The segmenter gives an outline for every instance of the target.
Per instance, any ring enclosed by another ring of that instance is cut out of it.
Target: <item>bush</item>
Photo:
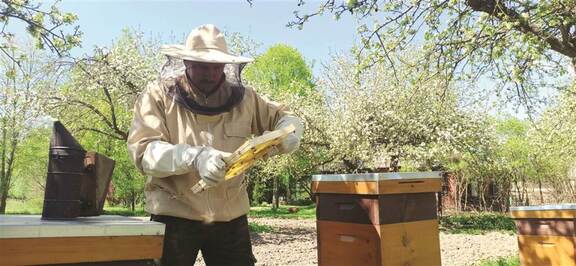
[[[306,206],[314,204],[314,200],[313,202],[309,197],[307,198],[301,198],[293,200],[290,204],[300,206]]]
[[[250,210],[249,217],[266,218],[277,218],[300,219],[316,219],[316,210],[315,205],[299,206],[286,205],[282,205],[277,209],[275,210],[270,207],[266,206],[252,207]],[[288,209],[296,207],[298,209],[296,212],[292,212]]]
[[[464,214],[457,214],[448,216],[440,217],[440,224],[441,230],[451,233],[480,234],[490,231],[504,231],[514,233],[516,229],[513,219],[505,215],[497,213],[466,213]]]
[[[495,259],[484,260],[479,263],[478,266],[520,266],[520,261],[518,256],[513,256],[511,257],[502,257]]]
[[[105,206],[103,210],[102,215],[110,215],[131,216],[135,216],[146,217],[151,215],[147,213],[142,206],[136,207],[134,211],[129,208],[121,206]]]
[[[262,225],[257,223],[251,222],[249,222],[249,231],[255,233],[266,233],[273,232],[274,230],[274,228],[268,225]]]

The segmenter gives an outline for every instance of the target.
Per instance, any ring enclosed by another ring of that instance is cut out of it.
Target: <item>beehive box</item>
[[[33,265],[56,264],[81,264],[86,263],[92,265],[153,265],[153,260],[162,257],[163,238],[165,226],[164,224],[133,217],[111,216],[81,217],[72,220],[52,221],[41,220],[39,215],[0,215],[0,265]]]
[[[441,265],[437,216],[436,193],[441,190],[441,172],[424,172],[420,173],[387,173],[367,174],[315,175],[312,179],[312,190],[316,197],[317,209],[318,253],[319,265],[381,265],[392,266]]]
[[[565,204],[561,205],[549,205],[516,207],[512,207],[510,213],[516,224],[518,235],[518,241],[521,263],[526,266],[549,265],[576,266],[576,235],[575,231],[576,223],[576,204]]]

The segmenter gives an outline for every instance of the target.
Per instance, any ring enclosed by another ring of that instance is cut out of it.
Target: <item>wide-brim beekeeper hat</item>
[[[211,24],[205,24],[193,29],[188,36],[184,45],[177,44],[161,46],[160,53],[168,56],[174,58],[190,61],[210,63],[239,64],[248,63],[253,61],[253,59],[248,57],[238,56],[230,54],[223,34],[217,27]]]

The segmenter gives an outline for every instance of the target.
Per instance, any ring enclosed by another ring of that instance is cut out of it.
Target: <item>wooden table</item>
[[[112,216],[79,217],[73,220],[53,221],[41,220],[39,215],[0,215],[0,265],[74,264],[101,265],[151,265],[154,259],[161,257],[165,224],[151,221],[147,218]]]
[[[531,206],[511,207],[510,213],[516,224],[518,233],[518,242],[521,264],[525,266],[550,265],[576,266],[576,204],[561,204],[559,205],[549,205]]]
[[[321,266],[334,265],[429,266],[440,265],[439,228],[437,218],[436,192],[441,190],[441,172],[399,173],[323,175],[314,175],[312,179],[312,190],[316,197],[317,215],[318,259]]]

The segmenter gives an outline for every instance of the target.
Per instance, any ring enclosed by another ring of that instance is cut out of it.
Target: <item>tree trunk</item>
[[[292,170],[291,172],[289,167],[289,172],[287,176],[286,177],[286,203],[289,204],[292,202],[292,192],[291,187],[293,178],[292,180],[291,176],[292,178]]]
[[[7,198],[8,193],[4,191],[1,192],[0,201],[0,214],[5,214]],[[3,188],[2,190],[4,190]]]
[[[545,203],[544,202],[542,188],[542,182],[539,178],[538,182],[539,186],[539,191],[541,204]]]
[[[274,210],[279,208],[278,182],[279,182],[278,177],[276,174],[273,178],[273,202],[272,207]]]
[[[0,168],[0,214],[4,214],[6,207],[7,189],[9,182],[7,182],[6,167],[6,150],[8,146],[7,143],[7,120],[5,116],[2,120],[2,127],[1,154],[0,153],[1,158],[0,163],[1,163]]]
[[[291,201],[292,203],[292,198],[290,179],[288,179],[286,183],[286,203],[288,203],[288,205]]]
[[[133,189],[131,192],[131,211],[133,212],[135,211],[136,197],[136,193]]]

